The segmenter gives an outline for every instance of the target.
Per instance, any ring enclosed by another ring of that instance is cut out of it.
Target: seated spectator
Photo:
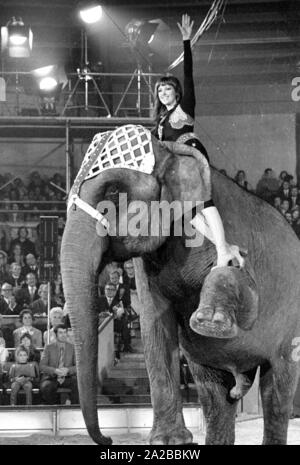
[[[117,354],[117,358],[119,358],[119,353],[121,349],[121,345],[124,345],[123,352],[132,352],[131,343],[131,339],[128,318],[123,305],[122,301],[119,300],[117,296],[117,290],[115,284],[110,282],[105,285],[105,296],[100,296],[97,301],[99,313],[104,312],[108,312],[114,315],[114,331],[120,339],[118,342]]]
[[[277,193],[278,196],[280,196],[281,200],[289,200],[290,198],[290,185],[288,181],[284,180],[281,187],[279,189]]]
[[[32,342],[35,347],[40,348],[42,347],[42,332],[36,328],[32,326],[33,320],[34,319],[32,313],[30,309],[24,309],[20,314],[19,320],[23,324],[19,328],[15,329],[13,333],[14,341],[14,347],[16,347],[20,344],[20,340],[21,336],[25,333],[29,333],[32,338]]]
[[[30,253],[25,256],[25,264],[22,268],[21,273],[24,277],[25,276],[29,273],[33,273],[36,275],[37,281],[39,278],[39,269],[36,257],[32,254]]]
[[[24,306],[24,305],[29,306],[35,301],[39,299],[40,297],[38,293],[38,287],[36,276],[34,273],[30,272],[26,276],[25,284],[19,289],[16,296],[17,296],[17,300]]]
[[[289,211],[290,207],[289,200],[286,199],[281,202],[281,204],[280,211],[282,215],[284,215]]]
[[[0,313],[0,337],[3,337],[5,341],[6,345],[6,347],[11,348],[15,347],[14,346],[14,342],[13,333],[15,327],[14,323],[6,324],[5,323],[4,319]]]
[[[13,286],[14,290],[16,290],[20,289],[22,284],[23,284],[23,278],[21,274],[21,267],[18,263],[14,262],[10,264],[10,270],[8,276],[7,282],[11,284]]]
[[[253,191],[253,189],[249,182],[248,182],[246,178],[246,174],[244,170],[239,170],[236,175],[234,179],[235,181],[238,185],[246,190],[251,191]]]
[[[9,357],[9,353],[7,349],[6,348],[6,343],[5,339],[1,336],[0,337],[0,372],[3,373],[3,369]]]
[[[122,277],[122,273],[123,271],[121,267],[119,265],[117,261],[112,261],[106,265],[102,271],[99,276],[98,283],[98,287],[100,291],[101,295],[104,295],[104,289],[106,284],[109,280],[110,273],[115,270],[119,272],[120,277]],[[122,282],[122,278],[120,278],[120,282]]]
[[[9,266],[7,263],[7,254],[4,250],[0,250],[0,285],[8,279],[9,275]]]
[[[264,172],[263,176],[262,177],[258,182],[258,183],[256,187],[256,194],[263,199],[272,204],[272,200],[274,196],[277,192],[279,188],[279,181],[276,177],[275,174],[271,168],[267,168]]]
[[[288,174],[287,171],[284,170],[283,172],[282,170],[279,176],[279,180],[280,186],[281,187],[283,183],[287,178]]]
[[[289,198],[290,204],[290,208],[292,209],[295,207],[300,205],[300,198],[298,193],[298,189],[295,185],[294,187],[291,187],[290,192],[290,200]]]
[[[287,221],[291,226],[293,225],[293,221],[291,212],[289,211],[285,213],[285,217]]]
[[[65,300],[63,290],[61,273],[58,273],[56,279],[51,283],[52,285],[52,296],[54,304],[53,306],[59,306],[63,307],[65,303]]]
[[[123,280],[125,287],[129,288],[130,292],[130,302],[131,310],[129,315],[132,322],[140,315],[141,311],[141,303],[138,296],[136,287],[135,276],[135,272],[134,265],[132,260],[124,261],[124,271]]]
[[[38,365],[40,362],[40,351],[36,349],[32,342],[32,338],[30,334],[28,333],[24,333],[20,338],[20,345],[23,346],[27,349],[28,353],[28,361],[31,362],[36,362]]]
[[[21,310],[22,310],[22,305],[21,305],[16,301],[15,292],[13,289],[12,285],[6,282],[5,281],[2,285],[1,289],[0,304],[0,313],[4,315],[19,315]]]
[[[71,404],[78,404],[78,393],[76,372],[75,351],[74,346],[67,342],[67,328],[63,325],[59,325],[55,327],[54,331],[56,335],[56,341],[46,345],[40,363],[40,370],[42,374],[40,389],[44,402],[49,405],[52,405],[56,403],[57,395],[57,389],[61,387],[71,389]]]
[[[46,284],[41,284],[39,287],[38,291],[39,299],[36,300],[30,304],[30,308],[32,311],[33,315],[47,316],[48,312],[48,285]],[[50,300],[50,308],[57,306],[55,301],[54,300],[51,295]]]
[[[22,255],[25,256],[30,253],[34,255],[36,255],[34,243],[28,239],[28,234],[29,236],[28,229],[23,226],[19,228],[17,238],[12,241],[10,247],[11,253],[15,244],[19,244],[21,247]]]
[[[273,206],[279,211],[280,211],[281,205],[281,198],[279,196],[275,196],[273,202]]]
[[[8,233],[4,228],[0,228],[0,249],[3,251],[7,253],[9,249],[9,246]]]
[[[24,256],[23,256],[20,244],[16,243],[13,247],[8,259],[9,264],[14,263],[18,263],[21,267],[21,269],[24,265]]]
[[[33,362],[28,362],[28,357],[29,355],[25,347],[19,346],[16,350],[15,356],[16,362],[10,368],[9,373],[9,377],[11,384],[11,390],[10,403],[12,406],[17,405],[17,399],[18,393],[21,388],[25,391],[26,397],[26,405],[32,405],[32,392],[33,384],[37,382],[39,376],[37,364]]]
[[[115,296],[118,301],[122,301],[123,304],[125,308],[129,307],[131,303],[130,298],[130,289],[120,282],[120,278],[121,276],[119,271],[117,270],[113,270],[109,275],[109,281],[115,285],[116,291],[116,296]]]
[[[43,340],[45,345],[56,341],[56,336],[54,330],[57,325],[63,324],[63,309],[60,307],[54,307],[52,308],[51,308],[49,316],[50,322],[51,327],[49,331],[49,342],[48,339],[48,330],[45,331],[43,335]]]

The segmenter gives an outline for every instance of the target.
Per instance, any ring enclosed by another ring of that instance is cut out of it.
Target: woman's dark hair
[[[155,85],[154,96],[155,99],[153,113],[153,119],[157,122],[160,117],[163,113],[167,111],[167,108],[161,102],[158,96],[158,91],[160,86],[163,85],[171,85],[174,89],[175,91],[177,104],[181,101],[183,92],[182,91],[182,87],[180,82],[176,77],[172,76],[162,76],[156,83]]]
[[[29,314],[31,317],[33,321],[34,319],[34,317],[30,309],[28,308],[26,308],[22,310],[19,315],[19,319],[22,324],[22,321],[25,314]]]
[[[243,174],[246,179],[246,174],[244,170],[238,170],[236,175],[235,177],[235,181],[238,181],[238,178],[240,174]]]
[[[22,227],[19,227],[18,232],[18,237],[20,237],[20,233],[23,228],[26,232],[26,237],[28,237],[29,233],[28,229],[24,226],[20,226]]]

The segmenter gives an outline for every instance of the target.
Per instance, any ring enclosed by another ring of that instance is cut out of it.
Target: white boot
[[[202,211],[209,228],[207,231],[207,227],[204,222],[202,217],[199,213],[191,220],[191,224],[198,230],[207,237],[215,244],[217,252],[217,263],[216,267],[227,266],[229,262],[235,258],[238,262],[240,267],[243,267],[245,260],[240,254],[238,246],[228,244],[225,239],[225,234],[221,217],[216,207],[212,206],[204,209]]]

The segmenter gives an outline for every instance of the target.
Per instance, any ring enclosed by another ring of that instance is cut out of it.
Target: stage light
[[[29,57],[32,49],[32,45],[33,37],[31,29],[29,27],[25,26],[23,20],[20,18],[13,17],[7,24],[5,27],[1,27],[1,48],[2,52],[7,54],[10,58],[18,58]]]
[[[58,85],[58,81],[53,77],[44,77],[40,80],[39,85],[39,89],[42,91],[50,91],[54,90],[57,86]]]
[[[95,23],[101,19],[102,15],[102,7],[97,3],[99,2],[81,2],[79,11],[79,15],[82,20],[84,23],[91,24]]]
[[[125,28],[125,33],[131,45],[136,46],[139,44],[145,46],[153,41],[155,32],[159,24],[159,20],[148,20],[132,19]]]

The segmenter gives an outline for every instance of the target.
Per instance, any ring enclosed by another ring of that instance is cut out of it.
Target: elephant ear
[[[258,292],[258,288],[254,271],[251,266],[248,260],[246,260],[245,265],[242,269],[236,269],[236,274],[239,281],[240,291],[239,299],[240,298],[238,314],[236,316],[238,325],[241,329],[246,330],[250,330],[257,319],[258,315],[259,297]]]

